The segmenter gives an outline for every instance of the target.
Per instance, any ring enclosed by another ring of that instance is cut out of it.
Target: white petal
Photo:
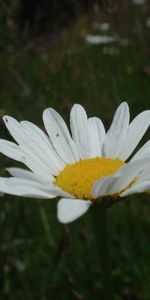
[[[145,181],[150,181],[150,169],[149,171],[146,175],[144,172],[141,173],[138,179],[138,181],[139,183]]]
[[[60,222],[66,224],[64,223],[69,223],[75,220],[81,216],[85,213],[86,213],[89,208],[91,204],[91,201],[82,200],[76,199],[70,199],[64,198],[60,200],[59,201],[57,207],[57,217]]]
[[[109,195],[111,194],[111,190],[117,179],[118,179],[119,175],[116,175],[116,174],[112,176],[106,176],[102,179],[98,180],[95,182],[94,183],[92,189],[92,195],[95,199],[96,198],[104,196]]]
[[[25,162],[25,157],[22,153],[19,148],[19,146],[12,142],[10,142],[6,140],[0,139],[0,152],[9,157],[10,158],[11,158],[17,161],[24,162]]]
[[[53,174],[57,175],[59,171],[58,170],[53,162],[53,160],[48,157],[47,153],[43,150],[44,146],[44,144],[42,147],[42,143],[39,144],[38,140],[34,138],[33,137],[29,132],[25,131],[25,130],[21,124],[11,117],[5,115],[4,120],[6,125],[8,129],[19,145],[19,148],[25,158],[25,162],[28,167],[35,172],[40,175],[40,174],[45,177],[47,176],[47,179],[53,180]],[[56,160],[57,162],[57,157]]]
[[[121,191],[127,187],[140,173],[141,172],[143,171],[147,164],[147,160],[143,159],[143,160],[136,161],[129,163],[121,168],[121,169],[115,174],[119,176],[119,178],[116,178],[116,182],[115,182],[113,187],[111,189],[111,194],[115,194]]]
[[[150,157],[150,141],[149,141],[145,143],[142,148],[140,148],[138,152],[134,155],[130,161],[133,161],[142,159],[148,157]]]
[[[61,165],[57,166],[58,161],[59,163],[59,158],[57,154],[55,156],[55,152],[50,145],[50,141],[49,144],[49,155],[46,151],[46,147],[44,141],[45,143],[46,138],[45,138],[43,143],[43,139],[41,139],[41,134],[40,130],[36,129],[36,133],[38,131],[39,135],[35,134],[35,126],[27,125],[24,121],[21,125],[16,119],[13,118],[8,116],[6,116],[3,118],[8,129],[10,133],[14,138],[19,145],[19,149],[24,150],[22,149],[27,148],[28,148],[29,157],[34,155],[34,160],[37,160],[37,164],[44,165],[41,167],[43,167],[47,174],[51,174],[57,175],[59,172],[59,168],[63,169],[63,162]],[[33,126],[34,126],[34,133],[33,130]],[[23,155],[24,155],[24,151],[23,151]]]
[[[90,157],[97,157],[102,156],[103,152],[103,145],[105,137],[105,131],[104,126],[102,122],[99,118],[93,117],[88,119],[89,131],[89,145]]]
[[[123,142],[125,138],[129,123],[129,110],[128,105],[126,102],[122,102],[117,109],[113,119],[112,123],[108,132],[107,132],[105,145],[104,148],[104,152],[106,157],[117,157],[120,150],[122,146]]]
[[[87,116],[85,111],[81,105],[77,104],[75,104],[72,109],[70,115],[70,125],[73,138],[77,146],[79,153],[81,159],[88,158],[89,156],[89,150],[88,129],[88,125]]]
[[[26,158],[26,166],[30,169],[35,173],[38,175],[44,177],[42,178],[48,181],[53,181],[54,179],[53,175],[50,168],[47,166],[43,159],[41,159],[41,156],[37,153],[30,149],[30,147],[26,146],[20,146],[21,151]]]
[[[118,193],[129,185],[135,178],[135,177],[139,176],[139,175],[146,166],[147,163],[146,160],[140,160],[142,161],[138,161],[131,163],[130,163],[119,169],[118,172],[113,175],[107,176],[102,179],[96,181],[93,185],[92,190],[92,194],[94,198],[111,195],[117,194]]]
[[[123,192],[120,196],[123,197],[133,194],[138,193],[148,192],[146,191],[150,189],[150,179],[149,181],[139,182],[139,183],[134,185],[129,189]]]
[[[128,128],[126,136],[122,145],[121,152],[120,150],[119,156],[121,159],[126,160],[132,153],[142,138],[148,128],[150,124],[150,112],[149,110],[141,113],[131,122]]]
[[[42,150],[47,156],[48,160],[50,160],[52,165],[53,162],[53,169],[57,170],[54,172],[60,171],[65,165],[63,161],[60,157],[55,151],[51,143],[49,138],[42,130],[32,123],[27,121],[23,121],[22,120],[21,125],[29,136]]]
[[[55,189],[48,188],[48,187],[36,182],[34,182],[30,180],[14,178],[13,177],[11,178],[0,178],[0,191],[13,195],[23,196],[26,197],[43,198],[47,199],[57,197],[56,192],[55,194]]]
[[[11,135],[16,141],[19,145],[22,142],[24,142],[24,135],[22,131],[20,129],[20,123],[15,119],[9,116],[4,116],[3,119],[7,128]]]
[[[34,181],[30,179],[18,178],[13,177],[7,178],[2,178],[1,176],[0,181],[0,191],[6,193],[14,195],[26,197],[41,198],[50,199],[48,198],[63,197],[68,197],[72,198],[72,197],[69,193],[65,192],[50,182],[51,183],[39,183],[38,181]]]
[[[148,160],[146,156],[147,161],[147,163],[143,171],[140,173],[139,177],[138,177],[140,181],[144,179],[143,178],[149,177],[148,178],[150,177],[150,160],[149,158]]]
[[[44,150],[44,145],[38,143],[40,142],[36,141],[35,141],[28,137],[24,143],[20,144],[20,148],[23,152],[24,150],[24,149],[28,147],[29,156],[31,155],[33,156],[34,154],[34,158],[35,158],[37,162],[38,160],[37,164],[41,164],[42,168],[44,168],[46,173],[49,174],[53,175],[57,175],[59,172],[60,171],[58,167],[57,166],[57,162],[55,165],[55,160],[56,162],[58,161],[56,157],[52,154],[54,154],[54,151],[50,151],[51,157],[47,155],[47,154]],[[61,169],[64,168],[62,165]],[[54,160],[51,159],[54,158]]]
[[[150,179],[150,165],[148,162],[148,164],[145,168],[139,175],[137,179],[137,181],[138,183],[144,181],[149,181]]]
[[[34,182],[39,183],[45,186],[43,187],[49,190],[47,191],[51,190],[57,196],[62,197],[66,197],[75,198],[72,195],[64,191],[51,182],[46,180],[42,177],[27,170],[20,168],[11,167],[6,169],[9,173],[9,174],[13,176],[17,179],[17,178],[21,179],[25,179],[30,180]]]
[[[67,163],[73,163],[78,160],[79,160],[79,156],[77,148],[74,142],[71,137],[67,127],[64,121],[61,117],[55,110],[51,108],[47,108],[44,112],[43,115],[43,119],[46,130],[50,137],[52,143],[57,152],[63,160]]]
[[[41,183],[45,183],[45,179],[44,181],[43,177],[39,176],[36,174],[35,174],[32,172],[31,171],[20,168],[14,167],[9,168],[5,169],[8,171],[10,175],[17,178],[28,179],[32,181],[35,181]]]

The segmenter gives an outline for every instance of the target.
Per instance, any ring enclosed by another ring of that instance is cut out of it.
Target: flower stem
[[[97,245],[98,254],[100,259],[101,270],[102,276],[103,285],[104,293],[104,300],[114,300],[112,282],[111,273],[110,262],[109,262],[107,232],[107,209],[99,206],[100,205],[95,205],[91,208],[92,220],[94,228],[96,241]]]

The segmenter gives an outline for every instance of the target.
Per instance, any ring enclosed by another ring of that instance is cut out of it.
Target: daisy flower
[[[75,104],[72,109],[70,115],[70,121],[71,135],[62,117],[53,108],[48,108],[44,111],[43,116],[44,124],[47,134],[31,122],[25,121],[19,122],[9,116],[4,116],[4,121],[6,126],[16,143],[1,139],[0,142],[0,151],[8,157],[24,164],[28,169],[17,168],[13,167],[7,169],[12,177],[6,178],[0,178],[0,191],[14,195],[46,199],[59,197],[57,208],[57,215],[60,222],[67,223],[73,221],[85,213],[92,206],[99,204],[108,207],[119,201],[124,197],[134,193],[146,192],[150,187],[150,140],[129,160],[129,158],[140,141],[150,124],[150,110],[145,111],[136,116],[130,124],[129,121],[129,110],[127,102],[122,102],[116,111],[112,123],[107,133],[102,122],[99,118],[95,117],[88,118],[84,109],[80,104]]]

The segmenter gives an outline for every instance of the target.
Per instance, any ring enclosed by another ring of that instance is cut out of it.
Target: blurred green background
[[[96,115],[102,118],[108,129],[117,105],[123,100],[129,102],[132,118],[138,113],[150,107],[150,2],[142,0],[118,1],[102,1],[90,3],[86,6],[84,0],[81,6],[73,0],[69,9],[58,1],[53,1],[47,6],[21,7],[20,0],[10,1],[1,0],[0,7],[0,115],[9,114],[20,120],[29,120],[42,127],[42,112],[46,107],[51,106],[59,111],[68,123],[70,109],[74,103],[81,103],[86,109],[89,116]],[[70,299],[81,300],[102,299],[101,274],[95,244],[93,231],[88,214],[72,224],[63,227],[56,219],[56,200],[21,199],[16,197],[4,196],[0,201],[0,300],[66,300]],[[150,300],[150,196],[141,195],[127,198],[124,202],[113,207],[109,212],[110,250],[114,288],[116,295],[116,299],[137,300]],[[111,43],[99,44],[90,44],[86,38],[89,34],[93,36],[114,36],[115,41]],[[6,175],[4,168],[17,164],[1,155],[0,159],[2,176]],[[0,132],[3,138],[10,138],[1,120]]]

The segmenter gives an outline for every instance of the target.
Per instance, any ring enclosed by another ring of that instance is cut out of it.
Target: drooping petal
[[[117,109],[112,122],[111,126],[106,135],[106,139],[104,147],[104,152],[106,157],[117,157],[124,141],[129,124],[129,108],[127,103],[126,102],[122,102]]]
[[[88,127],[88,122],[86,113],[84,109],[81,105],[77,104],[75,104],[72,109],[70,115],[70,125],[73,139],[75,142],[77,146],[79,153],[80,158],[83,159],[88,158],[89,156],[89,146]]]
[[[91,204],[91,201],[82,200],[76,199],[72,199],[64,198],[60,200],[59,201],[57,207],[57,217],[60,222],[66,224],[64,223],[69,223],[75,220],[81,216],[85,213],[86,213],[89,208]]]
[[[90,157],[98,157],[102,156],[103,152],[103,147],[105,136],[105,130],[104,126],[102,122],[99,118],[93,117],[88,119],[89,131],[89,145]]]
[[[71,137],[68,129],[64,121],[61,117],[55,110],[51,108],[47,108],[44,112],[43,115],[43,119],[45,127],[52,143],[57,152],[63,160],[67,163],[73,163],[78,160],[79,160],[79,156],[77,148],[74,142]]]
[[[135,118],[130,124],[128,128],[127,133],[125,138],[118,156],[123,160],[126,160],[132,153],[142,138],[148,128],[150,124],[150,110],[148,110],[141,113],[137,116]]]

